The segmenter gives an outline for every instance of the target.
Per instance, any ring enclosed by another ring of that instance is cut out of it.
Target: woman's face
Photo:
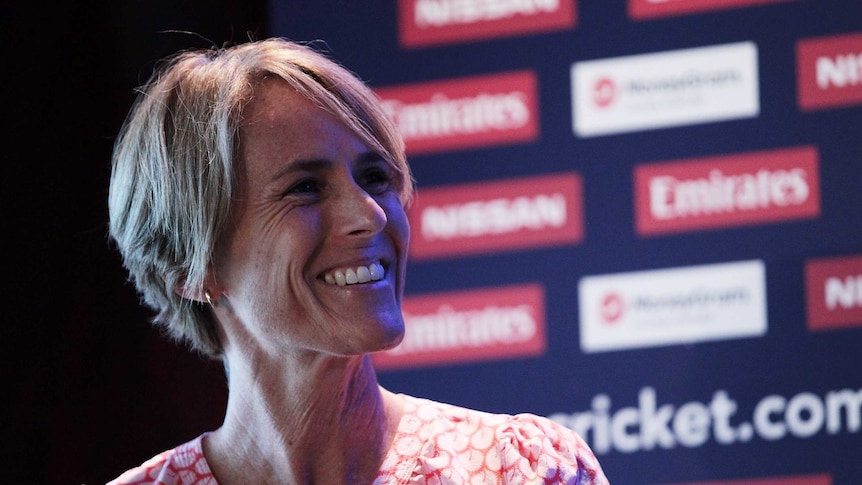
[[[312,351],[340,355],[354,355],[393,347],[401,340],[404,328],[401,310],[409,232],[406,215],[398,196],[398,180],[389,163],[334,118],[297,93],[282,81],[269,80],[256,89],[255,97],[244,110],[237,169],[238,193],[234,200],[231,223],[215,261],[214,275],[229,317],[221,319],[229,339],[239,339],[263,351],[276,353]]]

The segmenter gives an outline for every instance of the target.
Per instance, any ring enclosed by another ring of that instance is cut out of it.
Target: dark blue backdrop
[[[724,390],[738,403],[737,420],[745,419],[762,398],[774,394],[789,398],[807,392],[820,396],[846,388],[862,393],[862,327],[812,333],[806,328],[804,263],[808,259],[862,254],[862,227],[858,215],[862,199],[862,106],[853,106],[805,112],[797,108],[796,43],[800,39],[862,31],[862,3],[857,0],[798,1],[636,21],[629,19],[624,0],[580,1],[575,29],[413,49],[399,48],[396,2],[319,0],[305,3],[273,0],[270,33],[296,40],[324,39],[332,55],[376,87],[527,69],[538,72],[541,137],[535,142],[415,156],[410,160],[420,188],[464,182],[494,180],[575,170],[584,180],[585,239],[579,245],[415,262],[409,267],[407,293],[417,294],[541,281],[546,290],[548,349],[543,357],[381,372],[381,383],[391,390],[491,411],[554,414],[589,410],[594,395],[609,395],[613,411],[638,404],[638,392],[647,386],[656,389],[658,404],[709,403],[717,390]],[[577,281],[589,275],[735,261],[761,259],[767,267],[768,333],[763,337],[588,354],[579,350]],[[572,132],[570,66],[578,61],[739,42],[754,41],[759,51],[760,115],[752,118],[580,139]],[[632,168],[646,162],[789,147],[815,144],[820,152],[821,217],[811,219],[641,238],[634,232]],[[839,433],[819,432],[807,439],[789,435],[774,442],[756,437],[746,442],[719,445],[714,438],[697,448],[679,446],[626,453],[613,450],[598,456],[613,483],[644,484],[802,475],[830,474],[835,485],[856,484],[862,474],[862,432],[847,422]]]

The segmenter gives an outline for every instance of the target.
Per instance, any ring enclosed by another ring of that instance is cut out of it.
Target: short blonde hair
[[[406,160],[402,138],[370,88],[348,70],[309,46],[274,37],[218,50],[183,51],[166,60],[141,89],[114,145],[109,193],[110,235],[122,255],[123,263],[145,304],[157,312],[152,321],[165,329],[170,336],[213,358],[221,358],[222,350],[213,318],[204,306],[180,297],[177,288],[201,293],[208,268],[231,209],[231,197],[235,190],[235,165],[243,108],[252,98],[255,88],[266,78],[280,78],[316,104],[339,119],[374,150],[379,151],[399,175],[399,196],[406,208],[413,197],[413,180]]]

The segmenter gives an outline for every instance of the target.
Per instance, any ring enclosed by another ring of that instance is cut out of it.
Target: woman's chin
[[[374,352],[391,350],[399,345],[404,338],[405,332],[405,327],[402,319],[398,318],[397,321],[390,322],[380,327],[380,332],[378,340],[380,346],[374,350]]]

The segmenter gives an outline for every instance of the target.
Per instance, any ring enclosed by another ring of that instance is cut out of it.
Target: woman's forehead
[[[335,160],[343,158],[353,159],[361,154],[373,151],[366,142],[337,118],[300,94],[284,82],[262,88],[249,105],[249,112],[240,128],[240,162],[244,165],[241,169],[250,175],[255,174],[266,176],[283,171],[287,166],[302,160]]]
[[[248,102],[243,110],[242,126],[255,123],[265,123],[282,122],[289,118],[306,114],[312,108],[321,109],[306,97],[301,94],[292,86],[282,79],[268,78],[256,86]]]

